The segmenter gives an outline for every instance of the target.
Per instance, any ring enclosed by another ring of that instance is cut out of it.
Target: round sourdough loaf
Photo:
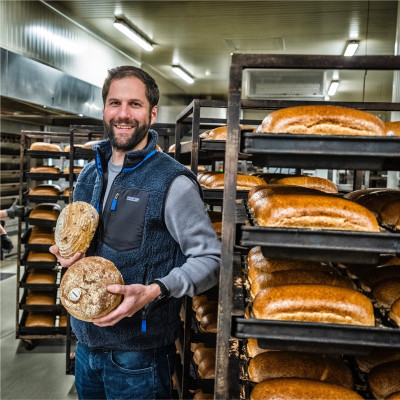
[[[89,246],[97,227],[99,218],[98,214],[95,208],[87,202],[77,201],[66,206],[61,212],[57,221],[55,233],[55,241],[59,248],[60,255],[66,258],[70,258],[78,252],[85,253]]]
[[[76,262],[67,270],[60,283],[60,298],[61,302],[68,312],[76,318],[84,321],[91,322],[93,318],[98,318],[106,315],[118,306],[122,300],[122,295],[108,292],[107,286],[114,284],[124,284],[122,275],[112,262],[101,257],[86,257]]]

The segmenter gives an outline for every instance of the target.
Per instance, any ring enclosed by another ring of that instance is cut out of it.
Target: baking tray
[[[49,158],[58,159],[62,157],[69,157],[69,152],[46,151],[41,151],[26,149],[26,155],[27,155],[33,158]]]
[[[244,133],[240,151],[254,155],[251,159],[254,165],[261,166],[304,168],[333,168],[371,170],[397,170],[400,164],[400,137],[392,137],[340,136],[310,135],[290,134],[252,133]]]
[[[39,173],[25,172],[25,176],[28,178],[35,180],[57,180],[63,178],[63,174],[51,173]]]
[[[26,280],[31,269],[27,269],[24,274],[20,282],[20,287],[27,289],[36,290],[52,290],[56,291],[59,286],[59,284],[58,271],[55,271],[56,281],[54,284],[36,283],[35,284],[31,283],[26,283]]]
[[[238,230],[240,244],[244,246],[261,246],[264,256],[272,258],[308,260],[313,261],[327,261],[372,264],[378,262],[380,254],[400,254],[400,235],[388,232],[366,232],[335,230],[319,230],[292,228],[285,228],[254,226],[241,226]]]
[[[363,354],[367,355],[374,349],[387,349],[400,350],[400,329],[396,328],[380,327],[369,327],[334,324],[288,321],[265,320],[252,318],[233,317],[232,322],[232,335],[241,338],[257,338],[259,346],[263,348],[286,350],[349,354]]]
[[[66,335],[66,327],[61,327],[57,326],[51,327],[26,327],[25,325],[28,314],[28,310],[24,310],[21,320],[20,319],[19,329],[17,333],[17,337],[22,334],[33,335],[57,335],[61,334]],[[52,313],[56,316],[57,314],[55,311],[49,313]],[[56,317],[55,320],[56,322]]]
[[[203,196],[204,200],[218,200],[222,201],[223,199],[223,194],[224,190],[222,189],[204,189],[203,187]],[[241,199],[248,199],[249,190],[236,190],[236,198]]]
[[[44,202],[51,203],[55,203],[60,200],[60,195],[54,196],[35,195],[31,195],[27,194],[26,197],[27,200],[34,203],[40,203]]]
[[[57,222],[56,220],[48,220],[44,219],[30,218],[28,217],[24,219],[24,221],[29,223],[30,225],[50,227],[55,227]]]

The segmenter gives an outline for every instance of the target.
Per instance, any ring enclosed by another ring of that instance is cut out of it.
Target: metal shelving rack
[[[222,253],[219,293],[216,374],[214,393],[215,399],[229,399],[232,387],[238,382],[238,377],[231,373],[228,367],[229,339],[233,337],[243,338],[256,337],[268,341],[268,345],[274,344],[276,348],[285,348],[285,340],[292,342],[297,339],[298,348],[306,348],[307,337],[314,346],[328,332],[334,336],[326,338],[325,343],[335,346],[337,351],[344,350],[357,351],[347,345],[356,343],[353,338],[366,336],[366,341],[358,344],[359,349],[386,347],[400,348],[400,329],[393,329],[356,327],[354,335],[349,332],[352,328],[316,324],[318,329],[322,329],[325,333],[321,335],[312,329],[314,324],[246,319],[232,315],[232,277],[236,227],[235,223],[237,166],[239,152],[255,153],[249,142],[256,135],[246,134],[244,140],[240,142],[240,132],[239,128],[240,108],[244,105],[255,108],[276,109],[298,105],[321,104],[340,105],[365,110],[400,111],[400,103],[366,103],[275,101],[241,100],[242,76],[244,69],[252,68],[299,69],[341,69],[376,70],[400,70],[400,56],[359,56],[353,57],[333,56],[234,54],[231,61],[227,119],[228,131],[225,158],[225,185],[223,201]],[[323,167],[338,168],[343,161],[356,170],[361,167],[367,169],[375,160],[369,155],[360,163],[354,162],[346,156],[340,160],[334,157]],[[276,162],[280,162],[287,167],[303,167],[304,157],[285,157],[271,149],[271,159],[276,167]],[[396,150],[387,154],[382,150],[380,155],[383,165],[400,168],[400,153]],[[392,243],[388,245],[394,253],[400,254],[400,234],[395,234]],[[316,155],[305,151],[303,155],[308,154],[308,167],[319,167]],[[262,162],[268,159],[267,151],[265,147],[253,158]],[[398,146],[400,139],[385,138],[391,145]],[[292,135],[286,140],[293,145],[296,135]],[[311,253],[304,251],[301,258],[307,259]],[[296,155],[289,149],[286,154]],[[335,335],[331,329],[338,328]],[[274,135],[274,140],[282,135]],[[367,151],[361,148],[358,153]],[[327,142],[324,137],[320,143]]]

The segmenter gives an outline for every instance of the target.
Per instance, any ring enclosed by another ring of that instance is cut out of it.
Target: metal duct
[[[47,107],[77,114],[82,114],[87,117],[98,119],[102,120],[102,101],[100,88],[66,74],[60,71],[22,56],[1,48],[0,61],[1,59],[1,80],[0,95],[3,96]]]

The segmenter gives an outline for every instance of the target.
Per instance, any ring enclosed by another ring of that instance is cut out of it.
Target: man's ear
[[[156,121],[157,114],[158,108],[158,106],[154,106],[152,110],[151,109],[150,117],[151,115],[150,125],[154,124]]]

